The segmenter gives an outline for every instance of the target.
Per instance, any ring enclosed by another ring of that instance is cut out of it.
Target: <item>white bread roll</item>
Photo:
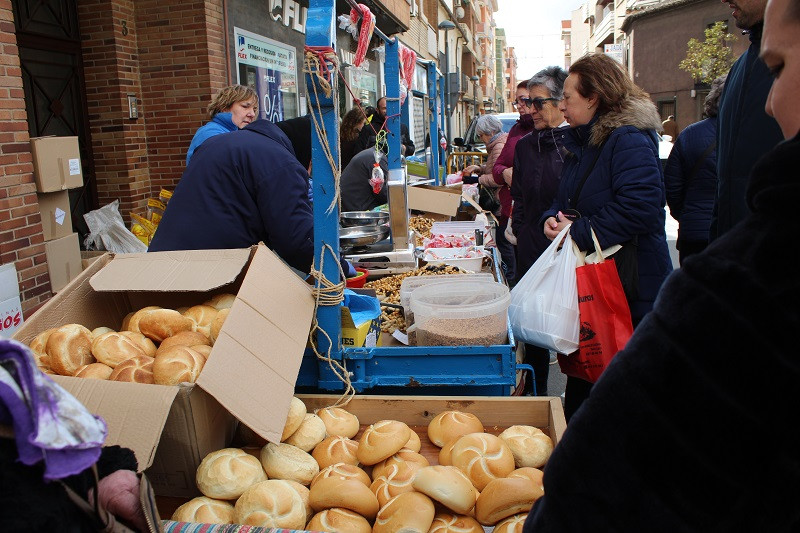
[[[408,492],[399,495],[387,502],[377,515],[373,529],[373,533],[427,533],[432,525],[435,514],[435,508],[433,503],[426,495],[416,492]]]
[[[194,350],[202,356],[207,361],[211,354],[212,347],[207,345],[194,345],[189,347]]]
[[[418,453],[421,449],[421,440],[419,436],[416,431],[412,430],[410,434],[409,440],[404,444],[403,449],[408,449]]]
[[[126,330],[130,330],[130,321],[133,316],[136,312],[129,312],[123,319],[120,327],[120,331]]]
[[[540,468],[544,466],[553,450],[553,443],[551,438],[538,428],[532,426],[520,425],[514,425],[501,432],[499,437],[504,440],[513,453],[516,467],[525,467]]]
[[[292,397],[287,415],[287,417],[280,442],[283,442],[299,428],[303,421],[307,413],[307,409],[304,403],[298,397]]]
[[[139,323],[142,317],[149,312],[153,310],[162,309],[158,306],[146,306],[130,314],[123,319],[121,330],[127,330],[135,332],[140,332]]]
[[[106,333],[114,332],[114,330],[113,329],[108,327],[102,326],[103,327],[98,327],[91,330],[92,335],[93,339],[94,339]]]
[[[494,526],[493,533],[522,533],[524,524],[529,513],[523,513],[521,514],[517,514],[502,520]]]
[[[314,477],[319,471],[319,467],[315,459],[308,453],[294,446],[284,443],[268,443],[261,450],[260,458],[262,466],[270,479],[292,480],[304,485],[309,485]]]
[[[45,353],[31,351],[30,353],[38,369],[42,372],[48,374],[55,374],[51,368],[50,369],[49,356]],[[84,365],[84,367],[80,367],[79,370],[83,368],[89,365]]]
[[[91,363],[80,368],[75,372],[75,377],[93,379],[108,380],[113,371],[111,367],[102,363]]]
[[[376,478],[370,486],[370,490],[375,494],[381,507],[387,504],[389,500],[400,494],[407,492],[411,492],[415,490],[412,484],[414,478],[417,472],[421,467],[415,463],[405,462],[403,463],[395,464],[390,467],[386,468],[381,476]]]
[[[369,487],[371,483],[370,477],[364,470],[357,466],[344,463],[337,463],[324,468],[311,480],[311,488],[320,479],[331,477],[335,477],[341,479],[353,479],[361,482]]]
[[[282,480],[267,480],[256,484],[248,488],[236,502],[234,512],[234,523],[271,528],[296,529],[302,529],[305,525],[306,509],[301,497],[295,489],[288,483]]]
[[[483,527],[473,517],[469,516],[442,512],[436,514],[433,521],[429,533],[484,533]]]
[[[358,448],[358,442],[345,437],[330,436],[322,440],[312,451],[312,455],[322,469],[337,463],[344,463],[354,465],[358,465],[358,460],[356,456],[356,452]]]
[[[219,311],[209,327],[209,331],[212,342],[216,341],[227,317],[230,311],[231,310],[226,308]]]
[[[186,346],[176,345],[168,348],[155,356],[153,368],[154,383],[164,385],[178,385],[185,382],[191,383],[195,383],[201,372],[205,363],[205,358],[194,350]]]
[[[379,504],[376,496],[368,487],[361,482],[354,479],[342,479],[334,477],[320,478],[311,488],[310,497],[311,507],[317,512],[331,508],[344,508],[353,511],[370,520],[374,520],[379,508]]]
[[[109,380],[114,381],[132,382],[150,384],[154,384],[153,371],[154,358],[146,356],[138,356],[122,362],[115,368],[109,378]]]
[[[310,492],[309,488],[295,481],[289,480],[283,480],[292,488],[298,493],[302,500],[305,508],[306,516],[305,520],[306,522],[313,516],[314,512],[310,505]]]
[[[194,320],[198,327],[210,327],[219,310],[212,306],[203,304],[201,305],[196,305],[191,307],[182,313],[185,316]]]
[[[494,525],[504,519],[513,515],[528,512],[539,495],[530,479],[521,477],[496,479],[488,483],[478,496],[475,508],[475,517],[481,524],[489,526]]]
[[[457,514],[467,514],[475,505],[478,492],[464,473],[454,466],[436,465],[420,468],[417,472],[412,483],[414,489],[439,502]]]
[[[235,302],[236,295],[228,293],[223,293],[214,296],[204,303],[203,305],[207,305],[216,308],[217,310],[228,309],[232,307],[234,300]]]
[[[138,344],[126,336],[120,333],[114,331],[95,337],[92,343],[92,354],[96,360],[112,368],[112,369],[125,360],[134,357],[147,355]]]
[[[139,320],[138,327],[140,332],[155,342],[161,342],[167,338],[176,334],[182,331],[193,331],[197,328],[193,319],[184,316],[172,309],[156,309],[144,313]]]
[[[488,433],[473,433],[459,438],[453,446],[451,454],[452,464],[464,472],[478,490],[482,491],[490,481],[499,478],[504,478],[514,470],[514,457],[510,450],[503,440],[496,436]]]
[[[391,456],[399,451],[409,439],[411,430],[405,423],[394,420],[383,420],[370,425],[361,436],[357,452],[357,456],[360,462],[365,465],[373,465]]]
[[[358,432],[360,428],[360,424],[358,418],[351,413],[339,407],[329,407],[318,410],[316,413],[322,420],[326,427],[327,434],[331,436],[340,436],[352,439]]]
[[[326,430],[325,425],[321,418],[315,414],[311,413],[306,413],[303,420],[297,430],[288,437],[284,442],[297,447],[307,452],[311,452],[317,445],[325,439],[326,435]]]
[[[373,480],[384,475],[385,470],[395,464],[411,463],[418,467],[429,466],[429,461],[424,456],[417,452],[404,448],[385,460],[381,461],[373,466],[372,475]]]
[[[201,496],[193,499],[185,503],[176,509],[171,518],[171,521],[193,523],[216,524],[232,524],[234,517],[234,506],[228,502]]]
[[[454,446],[458,439],[450,441],[443,446],[441,448],[438,455],[438,463],[441,465],[452,465],[451,455],[453,446]]]
[[[315,514],[311,519],[306,526],[306,531],[320,531],[338,533],[372,533],[372,527],[368,521],[360,515],[347,509],[339,508],[329,508]]]
[[[447,443],[460,437],[472,433],[484,432],[484,427],[480,420],[473,414],[464,412],[451,410],[440,413],[433,418],[429,424],[427,430],[428,436],[431,442],[437,446],[442,447]]]
[[[197,331],[183,331],[163,340],[160,344],[156,352],[156,355],[164,351],[173,346],[179,345],[183,346],[192,347],[198,345],[205,345],[210,346],[211,342],[209,338],[201,332]]]
[[[510,475],[509,473],[508,478],[516,478],[516,477],[528,479],[533,483],[536,494],[537,492],[536,499],[537,499],[544,495],[543,476],[543,471],[532,467],[524,467],[514,470]]]
[[[59,375],[72,376],[80,367],[95,362],[91,349],[92,340],[91,331],[79,324],[67,324],[58,328],[50,334],[47,340],[45,351],[49,358],[50,368]]]
[[[148,338],[139,332],[127,331],[120,331],[119,333],[131,340],[141,348],[147,356],[154,357],[157,350],[156,345]]]
[[[29,346],[34,353],[38,353],[45,354],[47,341],[49,337],[57,328],[50,328],[38,334],[31,342]]]
[[[207,497],[222,500],[233,500],[239,497],[246,489],[255,484],[268,479],[258,459],[237,448],[226,448],[212,452],[204,457],[196,471],[196,483],[199,490]]]

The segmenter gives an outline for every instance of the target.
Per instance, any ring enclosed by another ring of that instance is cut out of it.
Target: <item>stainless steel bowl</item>
[[[350,211],[340,213],[340,227],[366,226],[379,226],[388,222],[389,220],[389,212],[362,211]]]
[[[355,226],[341,229],[340,230],[339,237],[341,246],[348,247],[367,246],[378,242],[384,239],[388,236],[390,231],[388,226]]]

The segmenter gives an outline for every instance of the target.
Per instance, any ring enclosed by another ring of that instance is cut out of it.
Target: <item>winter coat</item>
[[[602,249],[638,238],[638,297],[628,300],[633,320],[636,324],[651,308],[661,284],[672,269],[665,231],[665,193],[656,132],[661,124],[655,105],[646,97],[631,97],[622,104],[621,111],[612,111],[596,117],[588,124],[569,129],[564,138],[564,146],[571,154],[565,160],[557,196],[551,208],[540,217],[539,224],[542,229],[545,219],[569,208],[579,182],[592,165],[600,150],[599,157],[591,170],[575,207],[582,217],[572,223],[570,235],[582,251],[594,251],[591,231],[593,227]]]
[[[503,132],[489,142],[486,148],[488,153],[487,159],[480,169],[479,183],[486,187],[497,188],[502,186],[494,181],[493,174],[493,168],[505,145],[509,134]]]
[[[192,158],[197,162],[188,166],[176,188],[150,245],[148,251],[245,248],[263,242],[294,268],[304,272],[309,272],[313,254],[313,215],[308,196],[308,173],[296,159],[290,141],[278,127],[262,118],[229,135],[219,135],[207,140]]]
[[[195,150],[206,140],[211,137],[219,134],[233,132],[239,129],[232,121],[232,113],[228,112],[222,112],[216,114],[211,120],[197,130],[191,141],[186,158],[187,167]]]
[[[679,222],[678,239],[705,242],[709,241],[709,232],[717,185],[716,170],[716,149],[706,153],[711,144],[716,142],[716,134],[717,120],[715,116],[690,125],[681,132],[670,154],[665,167],[665,179],[666,199],[672,216]]]
[[[385,180],[378,194],[374,193],[372,186],[369,182],[375,162],[374,155],[376,150],[369,148],[356,154],[342,173],[340,181],[341,197],[341,208],[343,212],[352,211],[368,211],[387,202],[387,190]],[[379,163],[384,173],[384,180],[388,179],[388,168],[387,157],[382,154]]]
[[[717,170],[718,182],[715,209],[712,217],[711,240],[727,231],[742,219],[748,213],[745,201],[745,193],[750,173],[759,158],[774,147],[783,137],[777,122],[765,112],[765,103],[772,85],[773,78],[763,61],[759,57],[763,24],[759,23],[749,31],[751,43],[748,49],[733,65],[727,77],[719,103],[717,139]]]
[[[505,145],[493,168],[492,172],[496,183],[502,188],[497,192],[501,203],[501,213],[503,217],[507,219],[511,214],[512,207],[510,189],[510,183],[507,183],[503,176],[503,171],[507,168],[511,168],[513,164],[515,145],[520,138],[534,130],[533,118],[528,114],[520,115],[520,119],[509,130]]]
[[[563,150],[563,139],[568,127],[532,131],[517,142],[513,164],[513,177],[511,187],[511,194],[514,204],[512,223],[512,230],[517,239],[517,280],[521,278],[551,242],[545,235],[539,221],[541,214],[550,208],[558,191],[565,154]]]
[[[800,191],[796,165],[800,158],[800,135],[778,146],[756,164],[745,196],[750,214],[738,225],[688,260],[667,279],[652,312],[641,322],[624,349],[616,355],[576,414],[546,464],[543,497],[534,504],[523,529],[524,533],[621,532],[787,532],[800,530],[800,510],[795,492],[785,488],[800,486],[800,465],[797,460],[800,432],[790,421],[797,417],[797,384],[800,380],[796,337],[800,324],[796,303],[800,298],[796,263],[787,259],[787,248],[800,232],[796,206]],[[754,399],[759,384],[769,384],[769,408],[761,408]],[[758,450],[757,468],[741,467],[753,458],[753,450]],[[628,502],[631,512],[620,509],[620,502]]]

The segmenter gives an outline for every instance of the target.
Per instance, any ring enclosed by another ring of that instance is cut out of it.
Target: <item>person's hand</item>
[[[99,504],[116,517],[136,527],[141,531],[147,531],[147,523],[139,501],[139,479],[134,471],[126,470],[118,470],[99,480],[98,484]],[[93,498],[90,491],[90,500]]]
[[[554,217],[548,217],[545,221],[543,228],[544,233],[547,238],[552,241],[556,238],[563,228],[571,224],[571,221],[562,216],[558,218]]]
[[[508,167],[502,171],[502,176],[507,185],[510,187],[512,183],[513,169],[513,167]]]
[[[477,165],[470,165],[466,167],[463,169],[462,174],[468,175],[476,172],[479,168]]]

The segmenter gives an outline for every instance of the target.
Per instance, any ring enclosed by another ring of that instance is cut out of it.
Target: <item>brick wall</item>
[[[50,282],[46,264],[40,214],[32,175],[33,169],[20,65],[10,0],[0,0],[0,122],[3,126],[0,132],[0,263],[4,264],[14,262],[17,270],[23,313],[26,318],[51,296]]]

